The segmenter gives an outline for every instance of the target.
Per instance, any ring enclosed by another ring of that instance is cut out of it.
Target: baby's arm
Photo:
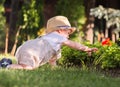
[[[70,40],[66,40],[68,41],[63,42],[63,45],[65,45],[75,49],[88,52],[97,51],[97,48],[90,48],[84,45],[82,45],[76,42]]]

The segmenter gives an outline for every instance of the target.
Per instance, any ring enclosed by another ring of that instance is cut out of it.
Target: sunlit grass
[[[16,63],[16,60],[15,56],[9,55],[11,54],[0,54],[0,60],[4,58],[6,58],[11,59],[13,63]]]
[[[0,69],[0,87],[119,87],[120,85],[120,78],[117,78],[107,77],[102,74],[96,72],[90,71],[84,71],[77,68],[63,68],[59,67],[54,69],[52,69],[48,66],[46,65],[32,71],[24,70],[12,70],[4,69]]]
[[[0,54],[0,59],[4,58],[4,57],[12,59],[15,57],[9,54]]]

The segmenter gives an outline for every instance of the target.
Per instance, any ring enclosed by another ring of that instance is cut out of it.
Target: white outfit
[[[15,56],[16,56],[18,63],[19,64],[23,64],[28,65],[34,67],[38,67],[46,63],[52,58],[54,57],[59,58],[61,57],[61,51],[60,53],[61,45],[64,41],[68,40],[68,39],[54,32],[52,33],[50,33],[41,37],[31,40],[27,41],[17,49]]]

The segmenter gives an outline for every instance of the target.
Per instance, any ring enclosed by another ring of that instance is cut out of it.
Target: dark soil
[[[107,69],[101,71],[106,75],[114,77],[120,77],[120,68],[115,68],[111,69]]]

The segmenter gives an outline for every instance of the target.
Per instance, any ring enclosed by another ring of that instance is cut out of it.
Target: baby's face
[[[71,32],[71,30],[67,29],[69,30],[65,30],[61,29],[62,30],[58,30],[59,34],[63,35],[64,37],[69,38],[69,36]]]

